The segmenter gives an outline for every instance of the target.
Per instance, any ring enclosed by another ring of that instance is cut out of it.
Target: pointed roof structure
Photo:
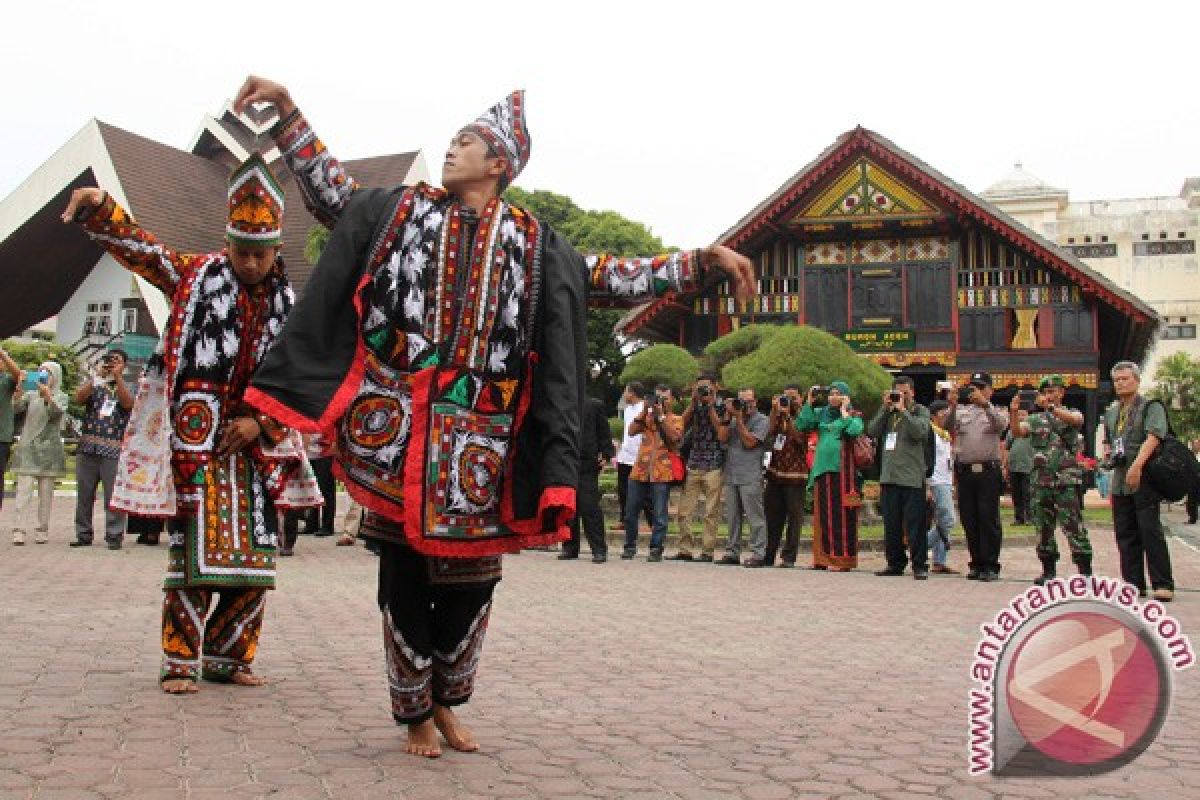
[[[994,202],[1033,199],[1060,199],[1065,204],[1069,194],[1065,189],[1054,187],[1026,170],[1021,162],[1016,162],[1012,171],[1007,175],[986,188],[981,194],[984,199]]]
[[[859,126],[844,133],[720,236],[718,242],[747,254],[755,253],[759,245],[785,230],[800,240],[842,229],[861,231],[890,224],[901,230],[907,221],[945,230],[979,227],[1020,249],[1081,287],[1084,298],[1096,298],[1102,328],[1117,334],[1122,357],[1140,357],[1152,341],[1160,319],[1149,305],[1092,269],[1068,251],[1030,229],[995,206],[879,134]],[[617,333],[636,338],[662,338],[662,332],[676,328],[681,315],[691,313],[686,299],[669,294],[626,315],[617,325]],[[1002,182],[999,190],[1060,192],[1021,169]]]
[[[224,247],[227,181],[233,168],[260,150],[284,189],[287,210],[283,238],[283,256],[294,285],[301,291],[312,268],[303,255],[308,230],[318,222],[304,209],[303,200],[268,133],[276,118],[272,112],[251,111],[249,115],[235,115],[227,103],[217,115],[205,115],[189,149],[176,148],[93,118],[0,203],[0,296],[21,299],[0,316],[0,338],[9,336],[57,313],[85,280],[103,253],[78,227],[61,224],[59,217],[74,189],[97,185],[109,191],[143,226],[172,247],[183,252],[211,252]],[[346,161],[347,168],[362,186],[396,186],[427,178],[427,170],[420,151]],[[134,278],[157,328],[161,330],[167,314],[167,300],[141,278]]]

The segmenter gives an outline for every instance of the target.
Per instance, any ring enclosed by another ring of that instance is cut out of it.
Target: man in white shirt
[[[617,484],[619,507],[624,514],[626,502],[629,477],[638,456],[642,439],[642,435],[630,435],[629,430],[632,423],[641,413],[644,408],[644,401],[647,391],[643,384],[635,381],[627,385],[623,399],[625,406],[623,412],[623,438],[616,456],[618,476]],[[651,499],[648,495],[643,504],[643,514],[648,525],[653,526],[653,509]],[[624,530],[624,523],[613,527]]]
[[[950,437],[944,426],[949,412],[949,406],[945,401],[935,400],[929,407],[935,450],[935,462],[933,474],[927,480],[927,502],[933,505],[932,523],[927,535],[929,544],[932,549],[932,573],[954,574],[958,571],[946,565],[951,533],[956,524],[953,490],[953,449]]]

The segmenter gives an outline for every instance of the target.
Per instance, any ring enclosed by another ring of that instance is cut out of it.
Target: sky
[[[346,159],[421,149],[436,181],[449,136],[515,87],[525,88],[533,158],[516,185],[567,194],[584,208],[612,209],[647,225],[668,244],[687,248],[712,242],[849,128],[867,126],[977,192],[1006,175],[1016,161],[1075,200],[1175,195],[1188,175],[1200,175],[1200,105],[1196,97],[1195,35],[1200,7],[1196,2],[835,2],[543,2],[311,3],[58,2],[44,1],[6,6],[0,73],[5,76],[0,124],[0,197],[8,195],[92,117],[177,147],[188,147],[204,114],[217,112],[251,72],[283,82],[332,152]]]

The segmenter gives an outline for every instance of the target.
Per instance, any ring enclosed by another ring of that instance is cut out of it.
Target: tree
[[[1155,370],[1154,379],[1155,385],[1148,393],[1149,397],[1160,400],[1170,411],[1170,419],[1176,436],[1185,441],[1190,441],[1200,437],[1200,359],[1194,358],[1185,352],[1178,352],[1165,357]]]
[[[849,384],[854,406],[869,417],[879,408],[882,394],[891,386],[892,377],[886,370],[857,354],[840,339],[824,331],[808,326],[753,325],[722,337],[706,347],[705,355],[716,363],[724,359],[721,368],[722,385],[727,389],[753,388],[759,398],[769,397],[779,393],[790,382],[806,389],[813,385],[827,385],[834,380],[842,380]]]
[[[504,195],[506,201],[529,211],[545,224],[553,228],[580,252],[602,252],[621,256],[658,254],[666,251],[661,241],[642,224],[628,219],[614,211],[592,211],[581,209],[568,197],[545,190],[528,191],[512,186]],[[610,411],[616,406],[624,382],[619,379],[626,367],[628,357],[614,331],[616,324],[624,314],[622,310],[589,309],[587,319],[588,335],[589,393],[601,400]]]
[[[665,344],[656,344],[636,353],[629,358],[620,378],[622,386],[634,381],[642,382],[649,390],[659,383],[664,383],[679,392],[696,381],[700,368],[699,361],[686,350],[675,345]]]
[[[310,264],[315,266],[330,238],[330,230],[322,225],[314,225],[307,231],[304,249],[304,257]]]

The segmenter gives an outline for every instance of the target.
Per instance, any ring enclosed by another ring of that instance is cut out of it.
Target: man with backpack
[[[1161,496],[1145,477],[1144,468],[1169,431],[1166,409],[1161,402],[1149,400],[1140,394],[1140,368],[1134,362],[1122,361],[1114,365],[1110,372],[1117,398],[1106,410],[1104,419],[1108,460],[1112,467],[1112,511],[1122,579],[1138,588],[1143,597],[1146,593],[1146,574],[1148,570],[1154,599],[1165,602],[1174,599],[1174,586],[1170,556],[1160,517]]]
[[[955,466],[958,490],[959,516],[965,531],[970,559],[967,580],[993,581],[998,579],[1001,566],[999,560],[1003,536],[1000,518],[999,505],[1003,487],[1003,475],[1001,459],[1001,441],[1009,425],[1008,413],[991,403],[993,390],[991,377],[987,373],[979,372],[972,375],[968,385],[949,393],[949,412],[946,428],[954,438]]]

